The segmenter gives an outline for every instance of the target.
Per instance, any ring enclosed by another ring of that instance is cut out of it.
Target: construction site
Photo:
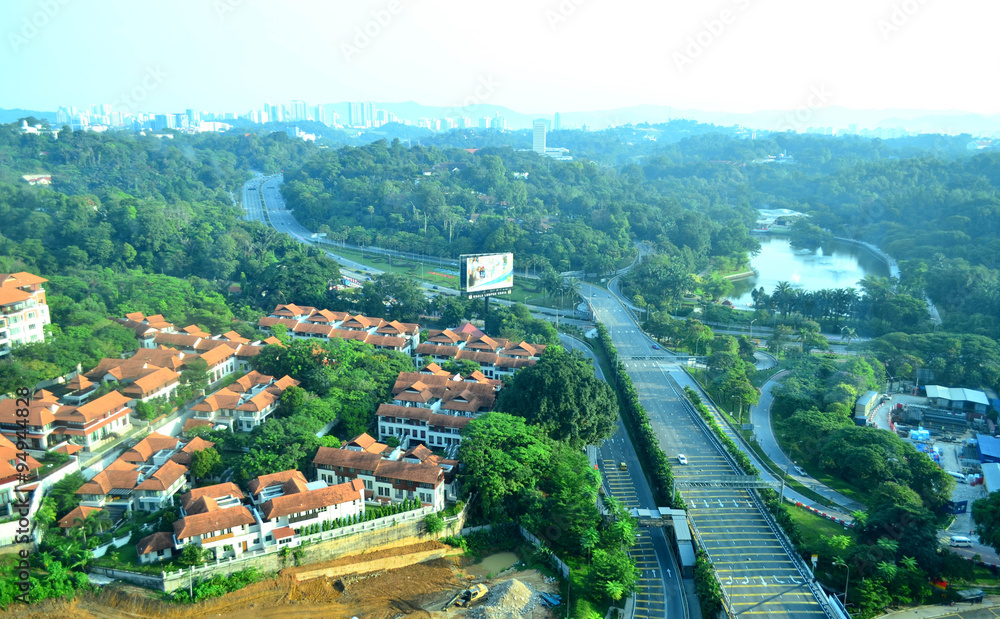
[[[561,608],[557,580],[535,569],[525,569],[513,553],[498,553],[471,565],[460,550],[433,540],[416,543],[372,550],[361,555],[342,557],[332,561],[287,568],[271,577],[234,592],[194,604],[176,604],[162,599],[162,594],[120,583],[107,584],[98,591],[72,600],[46,600],[24,611],[24,607],[13,608],[3,615],[25,619],[47,619],[56,615],[65,619],[120,619],[141,617],[177,619],[210,616],[234,619],[250,616],[283,618],[320,617],[335,619],[431,619],[465,617],[476,619],[553,618],[552,607]]]

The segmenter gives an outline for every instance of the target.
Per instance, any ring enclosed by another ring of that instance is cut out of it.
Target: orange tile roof
[[[136,490],[159,491],[165,491],[185,474],[188,469],[185,465],[176,462],[172,460],[168,460],[149,477],[136,487]]]
[[[48,280],[39,276],[24,271],[8,274],[0,274],[0,288],[16,287],[20,287],[47,282]]]
[[[132,399],[117,391],[112,391],[100,397],[76,408],[76,413],[82,416],[88,423],[125,406]]]
[[[5,398],[0,401],[0,423],[16,424],[20,419],[26,419],[29,426],[43,426],[54,423],[55,419],[53,408],[57,408],[59,405],[46,403],[38,400],[32,399],[28,407],[29,413],[26,418],[17,416],[15,410],[21,407],[16,406],[16,398]]]
[[[26,292],[16,288],[0,288],[0,306],[13,304],[25,301],[32,297],[31,293]]]
[[[174,547],[173,536],[170,532],[156,532],[139,540],[137,544],[137,554],[141,556],[147,554]]]
[[[206,362],[209,368],[211,368],[234,355],[236,351],[227,344],[222,344],[200,354],[200,358]]]
[[[210,498],[219,498],[229,496],[241,499],[245,498],[245,496],[238,486],[231,482],[227,482],[193,489],[181,496],[181,504],[185,511],[190,512],[189,506],[193,504],[200,499],[207,497]]]
[[[231,342],[238,343],[248,343],[252,341],[240,335],[232,330],[222,334],[221,338],[222,337]]]
[[[154,454],[164,449],[174,449],[180,441],[174,437],[162,434],[158,432],[152,432],[133,447],[125,452],[119,459],[128,462],[136,462],[141,463],[146,461]]]
[[[275,485],[282,485],[289,480],[294,478],[299,479],[303,482],[307,482],[304,476],[299,470],[288,470],[258,477],[250,481],[247,487],[251,494],[257,495],[265,488]]]
[[[145,397],[179,380],[180,374],[167,368],[159,368],[153,372],[136,380],[132,383],[126,386],[123,390],[126,394],[140,398]]]
[[[174,535],[179,540],[240,526],[254,524],[256,521],[251,513],[246,507],[242,506],[190,515],[179,520],[174,523]]]
[[[314,490],[306,489],[276,497],[262,504],[261,511],[264,519],[269,520],[306,511],[319,509],[356,500],[363,501],[364,483],[361,479],[355,479],[349,482]]]
[[[58,528],[68,528],[80,525],[74,521],[78,518],[85,519],[92,513],[102,511],[102,509],[83,505],[79,505],[58,521]]]

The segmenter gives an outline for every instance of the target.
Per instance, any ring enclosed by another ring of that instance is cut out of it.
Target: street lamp
[[[846,576],[844,596],[844,602],[845,608],[847,603],[847,595],[848,591],[850,570],[850,566],[846,563],[842,559],[838,557],[834,562],[834,566],[846,568]]]
[[[749,338],[752,344],[753,341],[752,332],[753,323],[754,324],[755,323],[757,319],[754,319],[750,321],[750,333]]]
[[[789,470],[791,466],[791,460],[786,464],[786,468],[784,474],[781,479],[782,483],[779,498],[779,505],[783,505],[783,495],[785,487],[785,477],[789,475]]]

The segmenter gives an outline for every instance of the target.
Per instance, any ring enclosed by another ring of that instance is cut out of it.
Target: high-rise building
[[[198,126],[201,120],[200,115],[200,111],[188,108],[186,112],[188,118],[188,122],[190,126]]]
[[[546,127],[547,121],[544,119],[537,119],[533,121],[533,135],[532,150],[540,154],[544,155],[546,151]]]
[[[15,344],[24,344],[44,341],[43,326],[50,323],[45,291],[40,285],[48,280],[26,272],[19,272],[10,274],[0,274],[0,356],[7,356]]]
[[[557,112],[554,115],[553,131],[560,131],[562,127],[561,126],[561,114]]]
[[[175,128],[175,119],[173,114],[156,114],[154,117],[153,130],[157,131],[161,131],[168,128]]]
[[[349,104],[349,126],[364,128],[372,127],[377,121],[372,102],[353,102]]]
[[[307,120],[308,116],[306,109],[306,103],[302,100],[292,100],[292,115],[291,119],[297,121]]]
[[[315,120],[322,124],[326,124],[325,115],[325,109],[323,105],[317,105],[316,108]]]
[[[362,105],[362,125],[366,127],[371,127],[373,123],[374,119],[374,110],[372,102],[364,102]]]
[[[479,128],[482,129],[486,129],[490,127],[490,119],[487,117],[481,117],[479,120]]]

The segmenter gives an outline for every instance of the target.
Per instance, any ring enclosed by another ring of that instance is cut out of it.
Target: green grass
[[[814,552],[826,548],[825,540],[835,535],[848,536],[853,542],[855,538],[854,531],[837,523],[812,513],[803,508],[790,506],[788,511],[794,524],[802,539],[802,544],[805,549]]]
[[[460,284],[459,275],[442,272],[453,268],[417,262],[365,252],[363,256],[361,251],[337,246],[325,246],[331,251],[346,258],[378,270],[406,276],[427,283],[457,290]],[[512,294],[500,297],[512,301],[556,309],[573,310],[577,301],[573,294],[548,296],[540,292],[538,281],[517,276],[516,269]]]

